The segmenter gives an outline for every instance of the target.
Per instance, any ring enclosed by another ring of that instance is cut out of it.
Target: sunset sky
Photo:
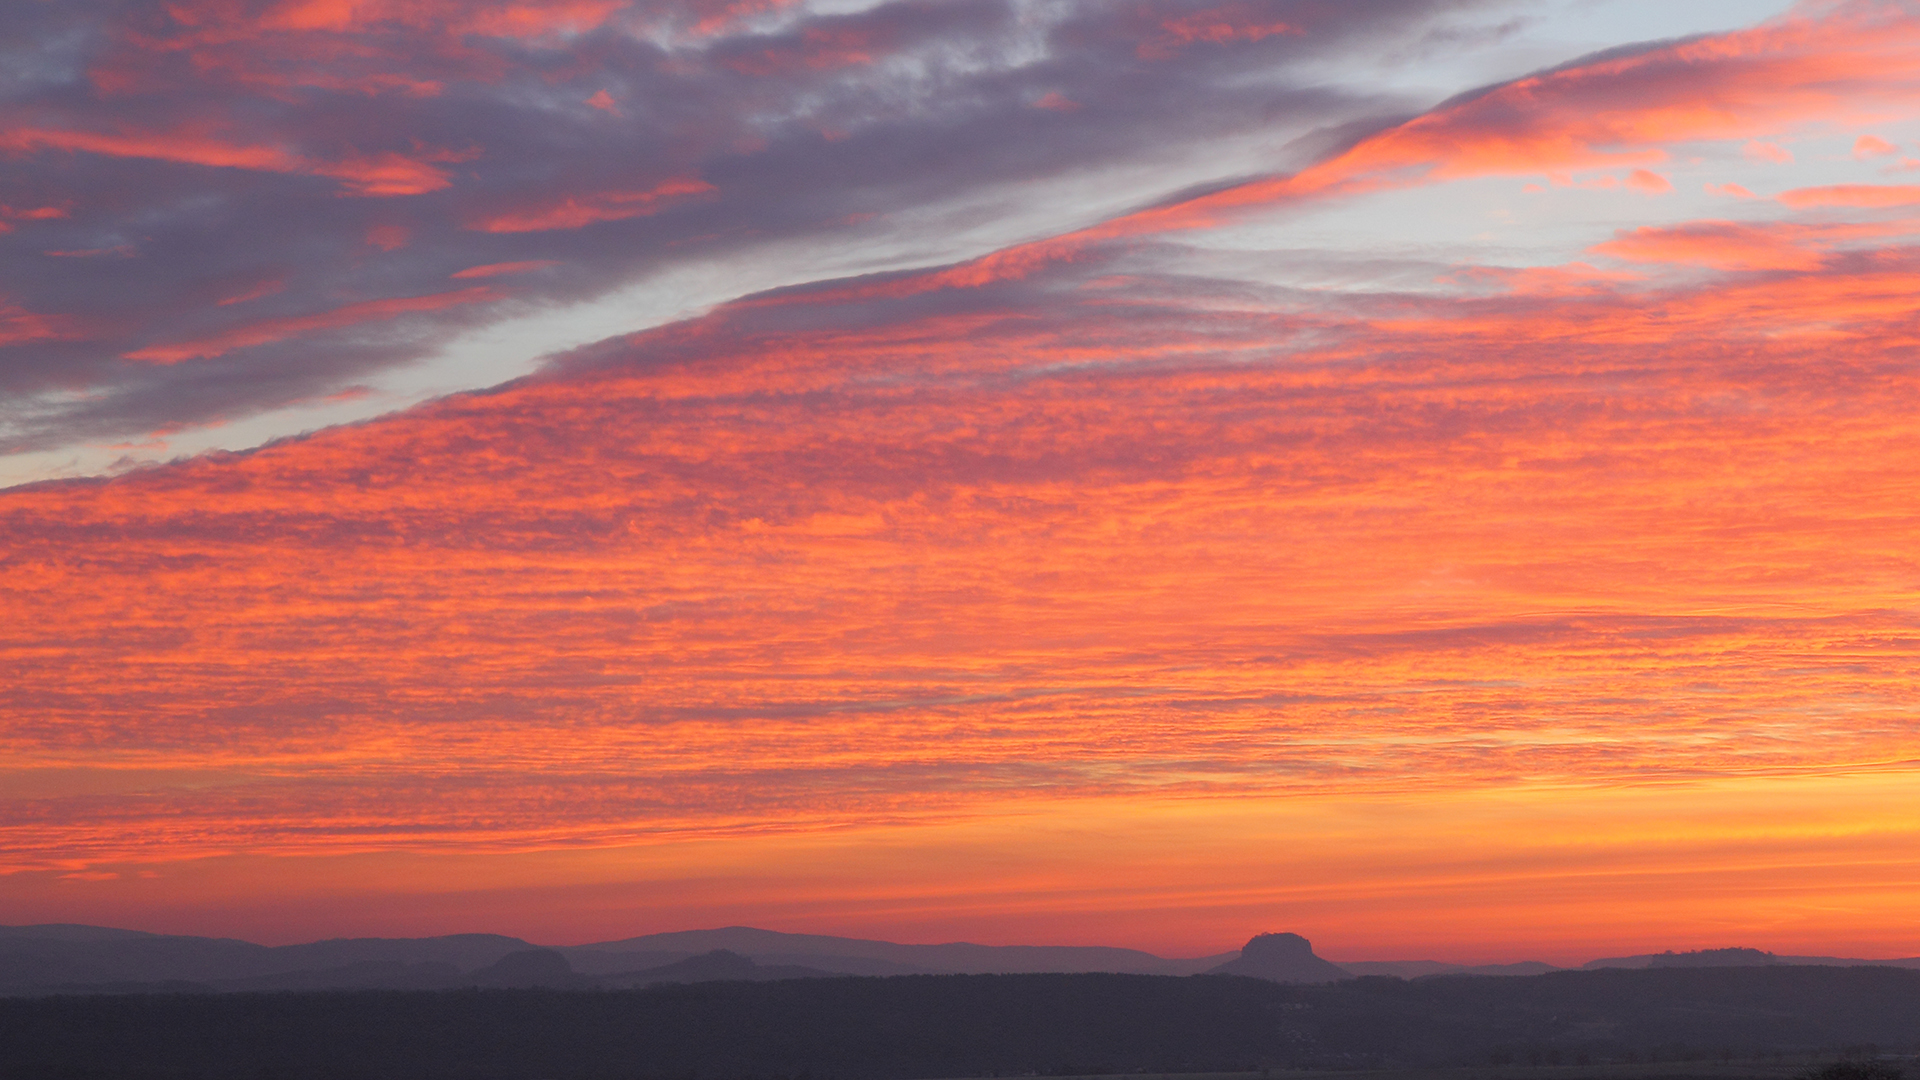
[[[78,922],[264,941],[496,931],[556,945],[726,924],[898,940],[1127,945],[1173,956],[1224,952],[1261,930],[1303,933],[1330,959],[1580,960],[1724,945],[1864,958],[1920,955],[1920,0],[545,0],[29,0],[0,7],[0,924]]]

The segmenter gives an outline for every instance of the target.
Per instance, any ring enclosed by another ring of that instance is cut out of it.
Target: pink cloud
[[[1624,181],[1625,186],[1649,195],[1657,195],[1669,193],[1673,190],[1673,186],[1666,176],[1644,169],[1634,169]]]
[[[1862,135],[1856,141],[1853,147],[1853,155],[1857,158],[1864,160],[1871,157],[1891,155],[1898,152],[1898,147],[1874,135]]]
[[[1892,185],[1846,184],[1795,189],[1783,192],[1776,196],[1779,201],[1793,208],[1822,207],[1884,208],[1913,205],[1920,202],[1920,185]]]

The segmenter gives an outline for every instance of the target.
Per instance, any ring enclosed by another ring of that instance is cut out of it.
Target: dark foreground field
[[[678,985],[631,991],[491,990],[85,996],[0,1000],[0,1079],[203,1078],[210,1080],[549,1078],[912,1080],[916,1078],[1217,1072],[1399,1070],[1471,1080],[1783,1077],[1817,1056],[1913,1053],[1920,1045],[1920,972],[1885,968],[1770,968],[1564,972],[1528,978],[1449,977],[1411,982],[1374,978],[1306,988],[1232,976],[1024,975],[806,979],[779,982]]]

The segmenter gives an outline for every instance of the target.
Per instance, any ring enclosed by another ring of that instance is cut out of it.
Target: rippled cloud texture
[[[6,368],[18,446],[177,426],[329,392],[502,312],[596,295],[699,252],[845,234],[931,205],[1019,217],[1018,183],[1072,174],[1165,189],[1097,214],[1060,202],[1056,228],[956,262],[932,229],[919,265],[744,295],[701,316],[572,350],[529,378],[251,451],[0,492],[2,896],[19,921],[95,921],[273,937],[495,929],[556,941],[734,922],[906,938],[1095,941],[1201,954],[1269,928],[1305,931],[1334,956],[1581,959],[1604,950],[1749,944],[1793,952],[1918,954],[1920,437],[1915,341],[1920,270],[1920,8],[1900,3],[1809,4],[1747,29],[1614,49],[1400,116],[1362,90],[1284,76],[1330,57],[1431,44],[1467,5],[894,3],[832,13],[780,4],[185,2],[88,23],[81,4],[10,8],[37,61],[15,66],[3,133],[9,252],[66,250],[8,285]],[[1286,130],[1286,171],[1204,171],[1209,143]]]

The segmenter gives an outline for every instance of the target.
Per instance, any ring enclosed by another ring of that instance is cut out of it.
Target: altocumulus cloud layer
[[[1179,190],[1076,216],[983,253],[753,294],[696,317],[570,351],[530,378],[255,450],[0,496],[6,898],[17,911],[274,935],[495,927],[561,938],[724,921],[946,937],[1090,939],[1203,951],[1280,919],[1335,947],[1455,955],[1721,944],[1727,932],[1797,952],[1911,954],[1916,620],[1916,104],[1920,11],[1897,3],[1810,4],[1752,28],[1595,54],[1389,122],[1360,95],[1265,78],[1365,41],[1418,40],[1445,11],[1411,5],[1011,6],[956,3],[859,9],[286,5],[239,17],[182,4],[98,38],[39,9],[40,58],[6,139],[40,189],[9,197],[9,243],[82,244],[92,202],[149,225],[130,254],[70,256],[12,297],[22,387],[67,395],[35,416],[48,439],[125,424],[183,424],[324,389],[415,354],[460,321],[609,288],[700,247],[830,235],[918,206],[1019,215],[966,193],[1226,141],[1262,125],[1328,126],[1284,173],[1237,170]],[[136,271],[172,228],[171,274]],[[117,294],[75,286],[124,267]]]
[[[1304,63],[1416,45],[1458,2],[1391,0],[1359,5],[1022,3],[1014,0],[884,3],[831,13],[782,2],[695,3],[287,0],[193,0],[162,4],[32,2],[8,6],[4,134],[7,283],[0,374],[9,401],[3,453],[145,438],[356,390],[370,375],[428,354],[452,330],[595,295],[677,265],[809,237],[889,248],[892,261],[935,262],[958,254],[951,234],[1033,210],[1035,183],[1127,167],[1151,179],[1099,179],[1098,203],[1232,171],[1231,137],[1292,135],[1381,113],[1380,96],[1295,72]],[[1041,232],[1086,208],[1052,199]]]

